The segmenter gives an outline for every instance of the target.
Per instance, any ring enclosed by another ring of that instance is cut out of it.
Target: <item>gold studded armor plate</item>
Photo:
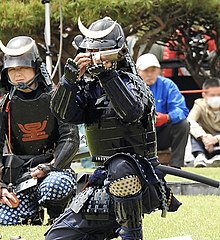
[[[118,179],[112,182],[109,187],[109,192],[113,195],[117,197],[125,197],[135,195],[140,192],[142,187],[139,179],[138,176],[134,175],[130,175],[123,178]]]

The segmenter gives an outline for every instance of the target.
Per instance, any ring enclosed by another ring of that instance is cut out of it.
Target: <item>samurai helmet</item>
[[[98,20],[94,22],[87,28],[83,25],[79,17],[78,20],[78,26],[80,31],[83,35],[84,36],[79,35],[75,37],[73,44],[77,49],[83,49],[81,50],[90,49],[98,49],[96,50],[110,49],[121,48],[125,43],[125,38],[123,30],[121,26],[115,21],[114,21],[109,17],[105,17],[102,19]]]

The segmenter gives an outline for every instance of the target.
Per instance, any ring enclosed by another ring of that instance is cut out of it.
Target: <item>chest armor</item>
[[[20,98],[16,96],[13,96],[10,106],[11,120],[11,136],[12,150],[14,154],[23,155],[36,155],[45,153],[49,152],[54,149],[56,143],[59,137],[58,130],[58,126],[57,121],[51,112],[49,107],[50,105],[50,95],[47,93],[42,93],[38,98],[30,100],[25,100]]]
[[[148,158],[152,158],[156,156],[156,138],[154,126],[152,122],[151,114],[146,114],[146,117],[141,121],[133,123],[125,123],[117,116],[115,112],[111,106],[111,102],[106,98],[102,96],[101,98],[97,99],[95,106],[96,109],[93,109],[93,116],[96,115],[96,120],[92,123],[86,124],[85,129],[86,131],[86,135],[90,152],[94,156],[110,156],[116,153],[125,153],[138,154],[144,156]]]

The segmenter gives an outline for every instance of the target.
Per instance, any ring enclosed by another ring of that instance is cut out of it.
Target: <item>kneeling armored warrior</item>
[[[38,213],[39,208],[46,207],[51,221],[62,213],[67,203],[71,198],[75,191],[76,186],[74,176],[69,167],[72,160],[78,149],[79,143],[78,129],[73,123],[65,123],[57,120],[50,110],[50,102],[52,90],[52,83],[40,56],[35,41],[31,38],[27,36],[18,36],[10,40],[6,47],[1,43],[1,48],[4,53],[4,57],[3,68],[1,74],[1,83],[6,89],[9,92],[3,96],[1,103],[0,119],[1,123],[0,134],[0,201],[2,204],[0,207],[0,225],[35,224],[42,224],[41,214]],[[12,191],[16,193],[18,200],[16,205],[12,204],[14,199]],[[3,148],[6,139],[8,150],[3,155]]]
[[[163,180],[164,175],[154,168],[158,163],[156,153],[155,129],[154,127],[155,109],[153,97],[149,89],[135,72],[135,67],[131,58],[127,52],[119,62],[117,58],[107,58],[109,54],[126,49],[124,33],[121,26],[110,18],[106,17],[93,23],[88,29],[79,21],[79,28],[85,38],[77,36],[74,43],[78,48],[78,52],[74,60],[68,58],[64,71],[65,72],[51,101],[53,111],[56,116],[64,121],[71,122],[76,124],[85,123],[86,133],[89,148],[94,161],[103,166],[96,169],[89,179],[87,187],[79,193],[73,201],[70,208],[60,217],[46,234],[46,240],[71,239],[110,239],[119,235],[123,240],[131,239],[136,240],[143,239],[142,228],[142,217],[144,213],[150,213],[157,209],[161,209],[164,216],[167,211],[176,211],[181,204],[175,199]]]

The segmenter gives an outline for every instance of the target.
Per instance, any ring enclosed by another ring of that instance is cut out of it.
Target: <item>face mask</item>
[[[207,103],[211,108],[215,109],[220,108],[220,96],[217,96],[213,97],[208,97],[207,99]]]

